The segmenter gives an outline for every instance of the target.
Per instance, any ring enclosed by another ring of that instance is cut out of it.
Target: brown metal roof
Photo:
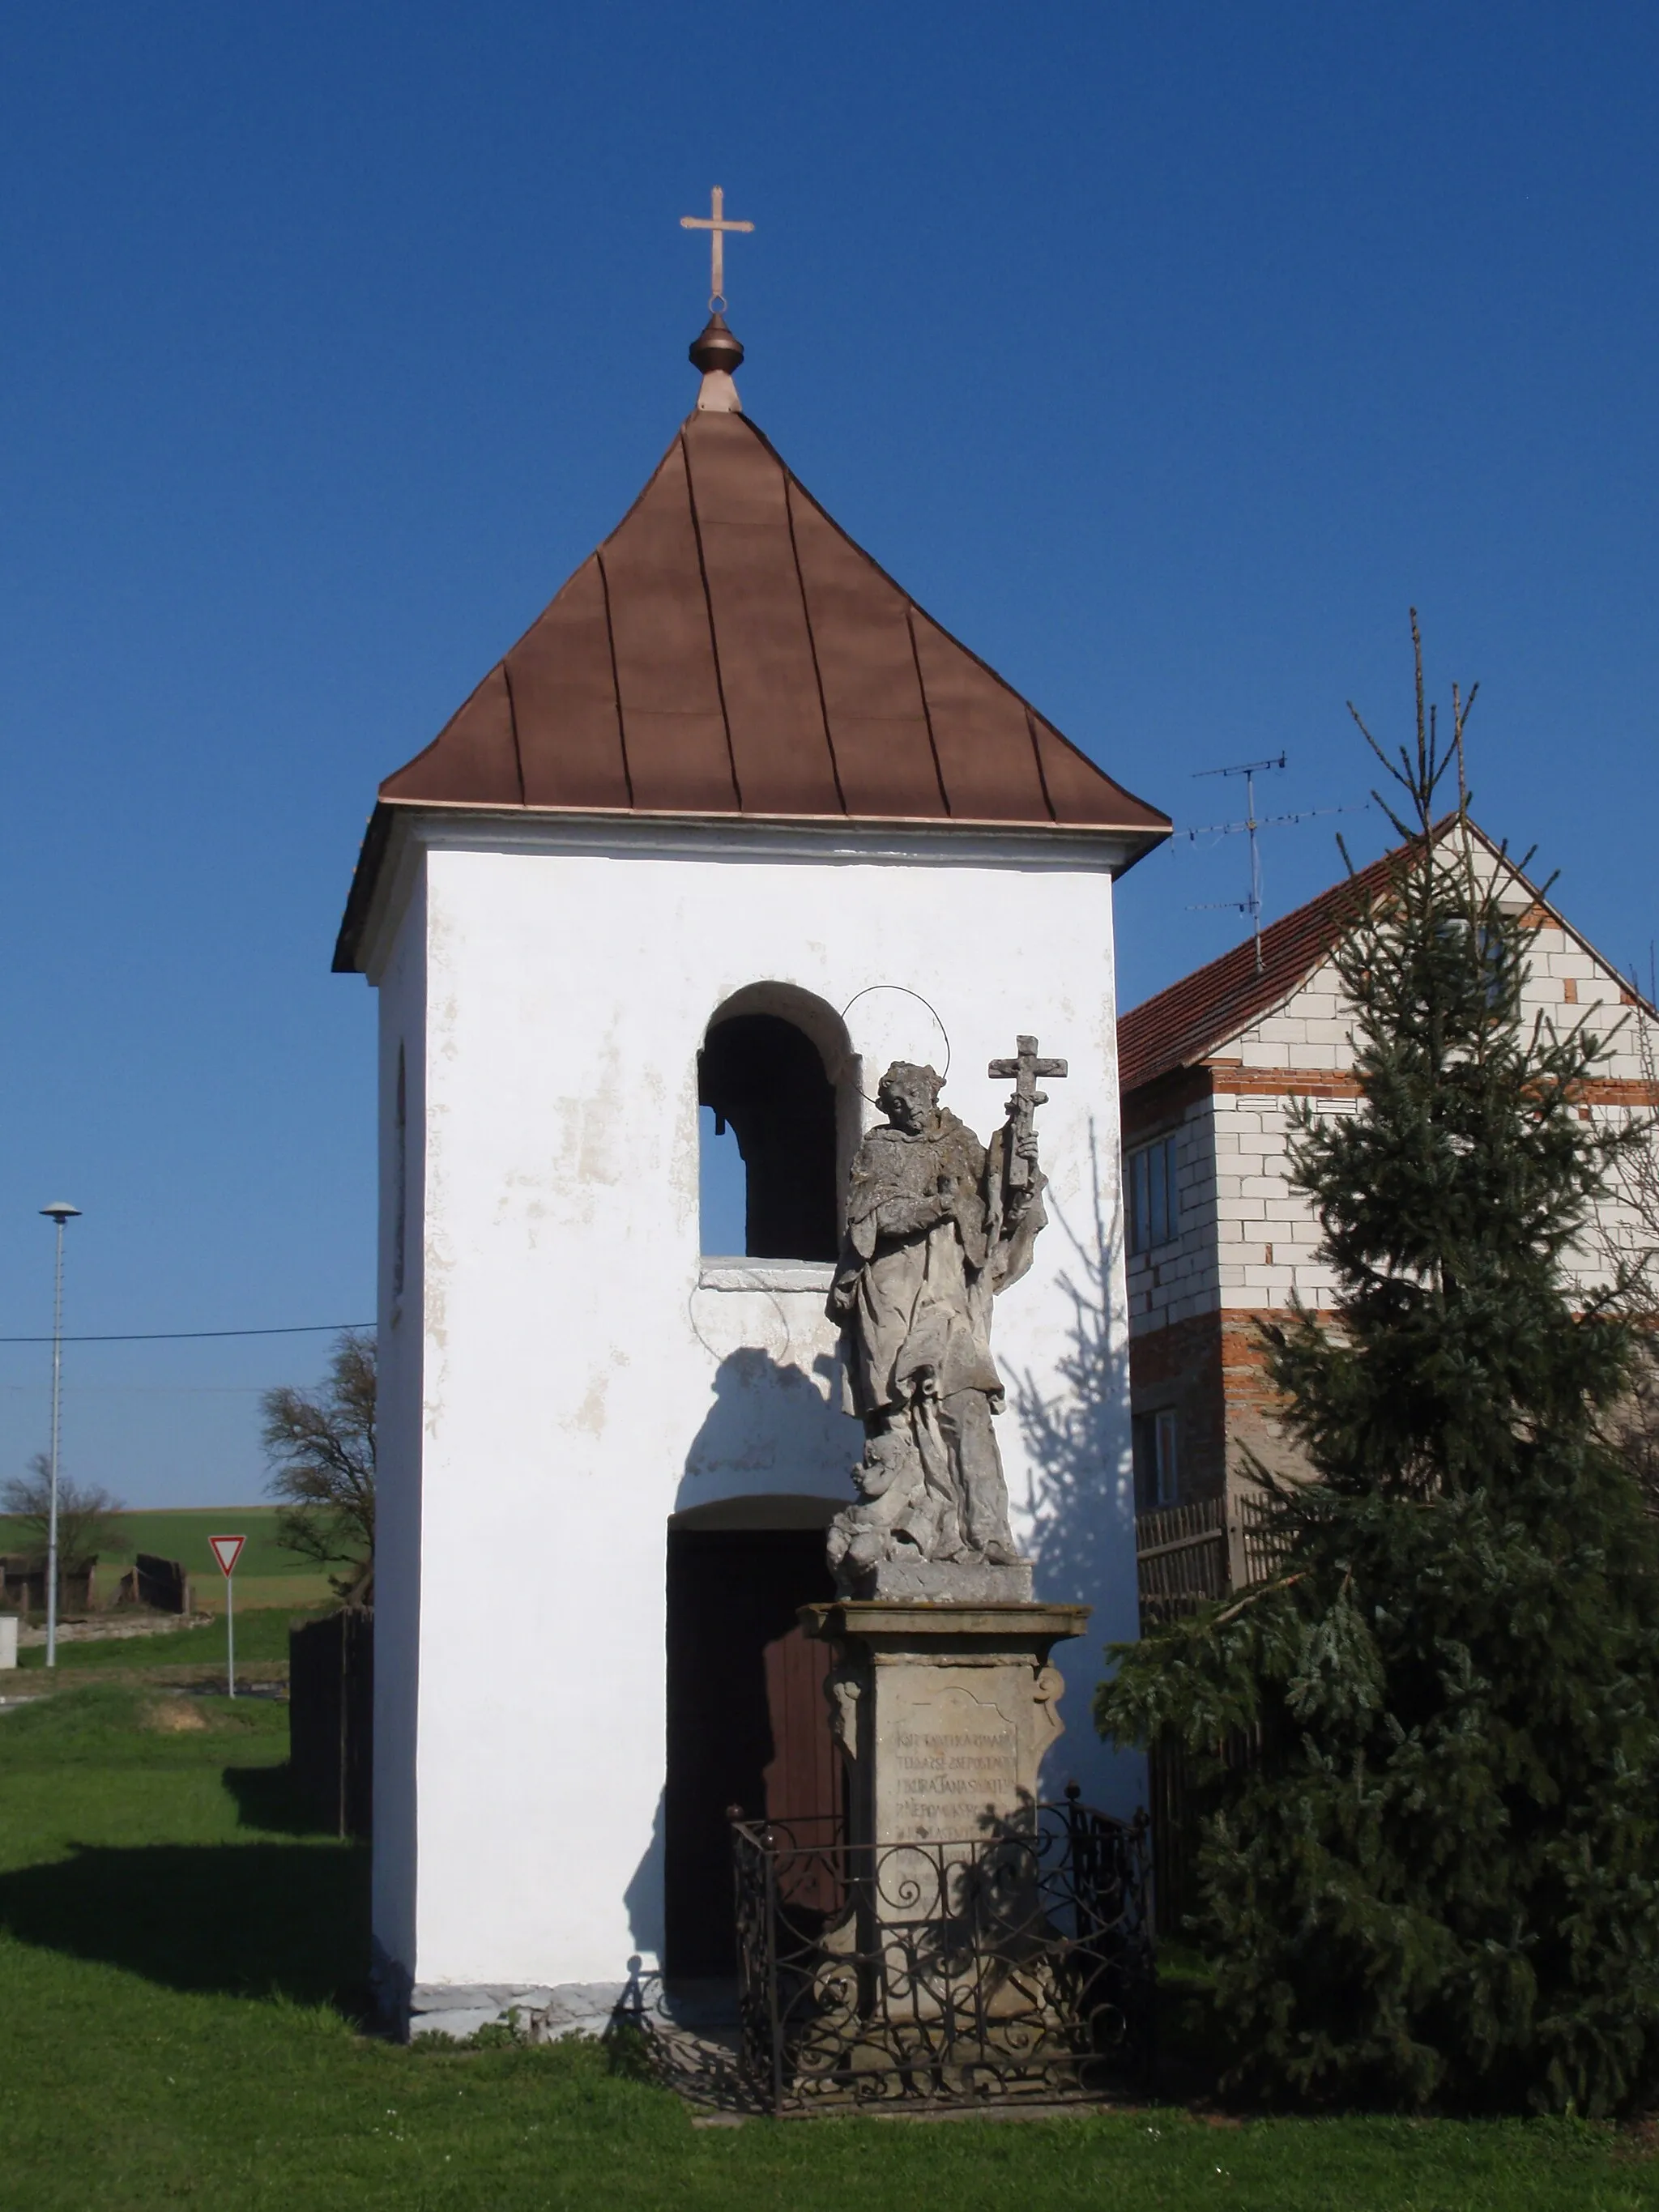
[[[935,623],[817,506],[758,429],[739,413],[708,410],[690,415],[632,509],[424,750],[383,782],[355,879],[334,965],[350,969],[390,827],[388,810],[450,808],[1088,830],[1118,832],[1144,850],[1168,833],[1169,821],[1103,774],[987,665]]]
[[[1113,829],[1157,839],[1169,822],[1105,775],[984,664],[942,629],[823,513],[745,416],[712,411],[690,416],[629,514],[423,752],[381,785],[381,799],[403,804],[869,821],[923,821]]]
[[[386,805],[1115,830],[1147,846],[1168,832],[1168,819],[1106,776],[991,670],[935,623],[822,510],[745,416],[709,410],[690,416],[629,514],[425,750],[380,787]],[[340,947],[348,966],[385,829],[368,840]]]

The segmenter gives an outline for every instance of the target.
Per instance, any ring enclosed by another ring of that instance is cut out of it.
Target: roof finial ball
[[[743,362],[745,353],[740,342],[728,328],[722,315],[716,312],[689,348],[689,357],[693,365],[706,374],[720,373],[732,374]]]
[[[689,359],[703,374],[697,404],[700,411],[742,412],[732,374],[744,360],[744,349],[724,321],[724,239],[726,233],[752,233],[753,222],[725,218],[723,188],[712,188],[710,217],[681,217],[681,228],[710,233],[710,320],[689,349]]]

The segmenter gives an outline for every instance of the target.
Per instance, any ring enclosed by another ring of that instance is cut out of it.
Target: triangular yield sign
[[[245,1536],[239,1534],[210,1535],[209,1542],[222,1574],[228,1578],[233,1573],[246,1540]]]

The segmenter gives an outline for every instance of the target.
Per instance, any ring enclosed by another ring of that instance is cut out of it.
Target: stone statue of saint
[[[970,1129],[939,1103],[941,1079],[931,1067],[895,1062],[882,1079],[877,1101],[887,1121],[866,1135],[853,1166],[844,1250],[829,1298],[829,1314],[842,1323],[846,1409],[864,1421],[865,1457],[854,1474],[860,1501],[837,1516],[830,1535],[830,1560],[847,1593],[948,1595],[975,1578],[925,1569],[1010,1570],[1030,1583],[1009,1528],[1007,1494],[993,1421],[1006,1399],[989,1345],[994,1297],[1027,1271],[1045,1216],[1034,1125],[1034,1073],[1064,1074],[1064,1062],[1036,1060],[1035,1040],[1022,1038],[1018,1060],[993,1062],[991,1073],[1018,1076],[1007,1121],[982,1147]],[[1012,1588],[1008,1576],[980,1576],[984,1589]]]

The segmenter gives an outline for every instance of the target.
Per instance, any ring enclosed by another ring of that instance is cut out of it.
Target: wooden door
[[[829,1647],[804,1636],[796,1616],[800,1607],[833,1595],[822,1531],[669,1531],[667,1576],[667,1774],[665,1796],[665,1972],[679,1979],[726,1977],[736,1971],[732,1858],[726,1808],[736,1803],[753,1818],[834,1814],[840,1806],[841,1761],[830,1735],[823,1683]]]

